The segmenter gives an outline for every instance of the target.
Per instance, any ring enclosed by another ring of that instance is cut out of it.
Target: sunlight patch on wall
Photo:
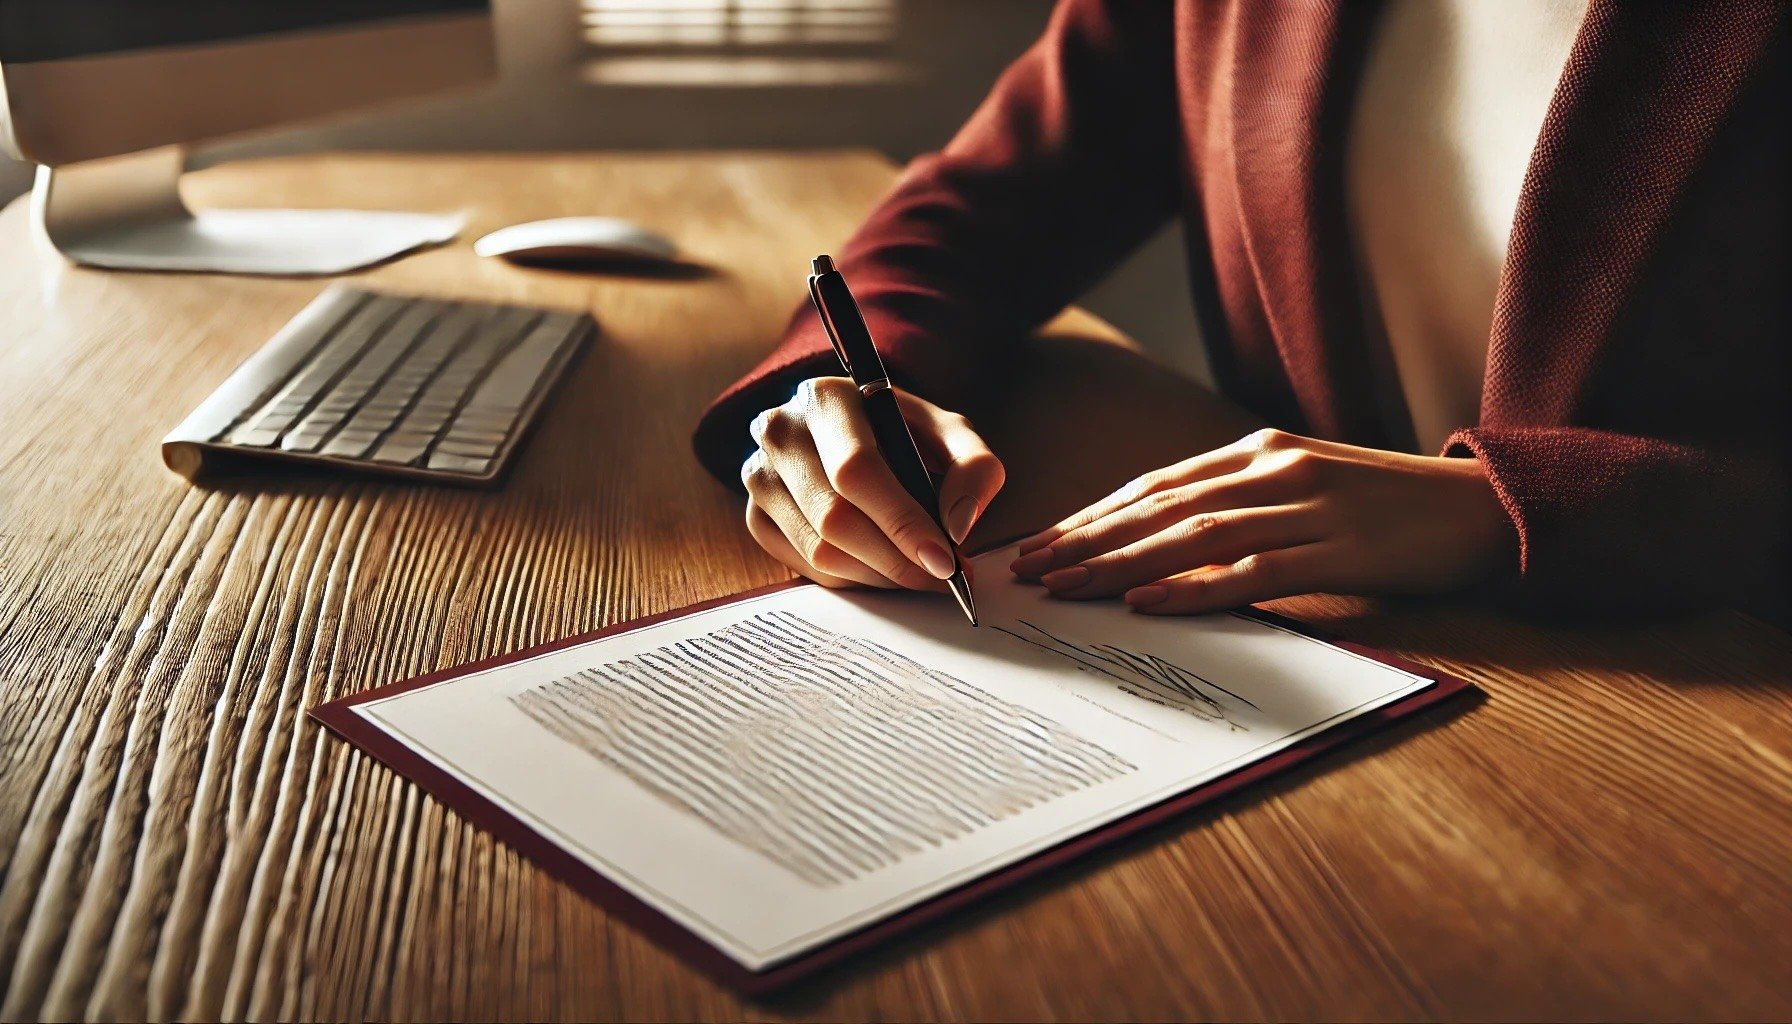
[[[583,32],[593,55],[585,70],[586,80],[607,85],[763,87],[880,84],[905,78],[903,65],[890,56],[898,27],[898,0],[581,0]]]

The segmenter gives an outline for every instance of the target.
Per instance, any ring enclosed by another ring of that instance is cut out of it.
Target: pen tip
[[[816,257],[812,260],[813,273],[818,274],[825,274],[834,272],[835,268],[831,256],[823,254]]]
[[[974,628],[980,624],[972,597],[968,581],[961,572],[953,577],[949,582],[949,589],[969,622]]]

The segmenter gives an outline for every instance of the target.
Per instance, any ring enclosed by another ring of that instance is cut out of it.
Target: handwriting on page
[[[790,613],[775,612],[525,690],[510,699],[541,726],[621,772],[648,791],[816,886],[845,882],[1054,798],[1136,771],[1133,763],[1049,720],[874,643],[830,632]]]
[[[1223,695],[1255,709],[1255,704],[1206,678],[1154,655],[1103,644],[1081,644],[1059,637],[1026,620],[1018,620],[1016,630],[993,624],[995,629],[1040,649],[1074,662],[1083,668],[1114,678],[1123,692],[1212,721],[1222,721],[1232,728],[1245,729],[1231,719],[1218,695]]]

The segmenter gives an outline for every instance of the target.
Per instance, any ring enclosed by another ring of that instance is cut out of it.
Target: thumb
[[[917,435],[926,435],[943,468],[943,477],[939,486],[941,520],[954,544],[962,543],[976,522],[1005,483],[1005,468],[965,417],[919,400],[904,403],[904,413]]]

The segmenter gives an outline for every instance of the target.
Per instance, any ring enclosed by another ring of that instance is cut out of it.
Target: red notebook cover
[[[1433,685],[1400,700],[1341,723],[1266,758],[1003,867],[762,971],[751,971],[719,949],[631,893],[352,711],[356,705],[671,619],[809,583],[795,580],[685,607],[366,691],[318,706],[310,714],[323,725],[412,782],[464,818],[486,830],[565,883],[720,982],[751,995],[773,991],[1052,868],[1148,828],[1424,710],[1471,687],[1466,682],[1364,646],[1332,637],[1302,622],[1252,607],[1242,613],[1318,639],[1353,653],[1435,681]]]

